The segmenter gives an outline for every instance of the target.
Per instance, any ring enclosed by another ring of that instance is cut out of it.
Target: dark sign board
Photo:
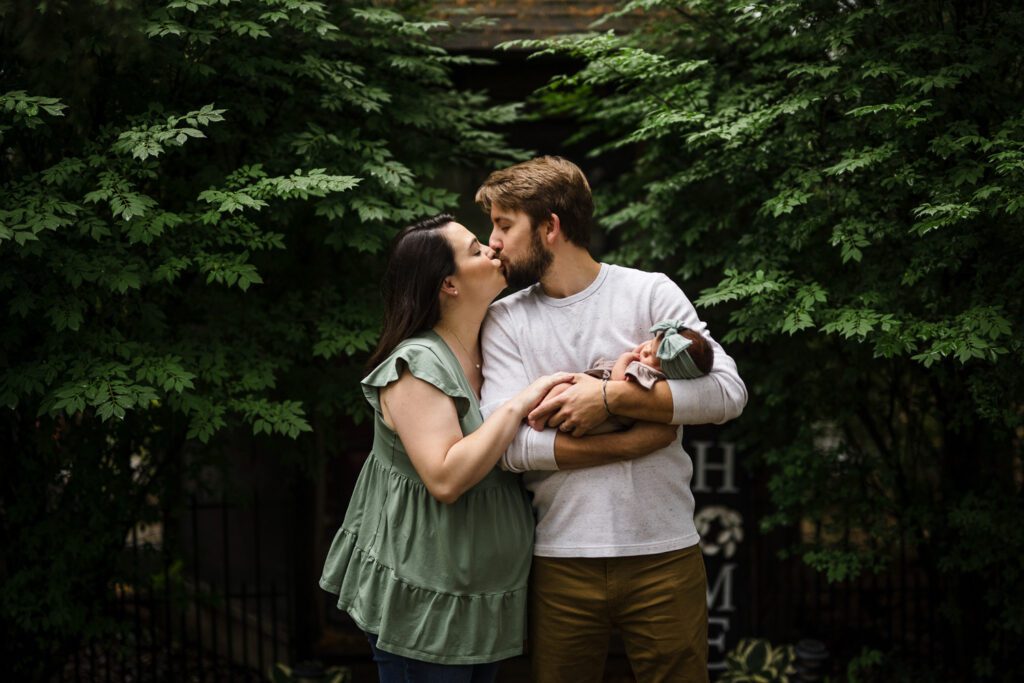
[[[740,587],[749,584],[750,562],[745,541],[752,522],[749,518],[749,492],[745,491],[745,482],[737,468],[737,455],[734,443],[719,439],[719,430],[712,427],[687,427],[684,433],[684,446],[693,463],[691,489],[695,497],[694,521],[699,534],[707,573],[709,622],[708,626],[709,668],[713,675],[725,669],[725,657],[743,635],[749,621],[749,613]]]

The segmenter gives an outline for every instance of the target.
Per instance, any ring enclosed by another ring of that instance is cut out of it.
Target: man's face
[[[554,257],[542,242],[540,229],[533,229],[529,216],[523,211],[508,209],[493,203],[491,210],[492,231],[489,240],[489,246],[498,253],[509,286],[514,289],[522,289],[538,282],[544,276]]]

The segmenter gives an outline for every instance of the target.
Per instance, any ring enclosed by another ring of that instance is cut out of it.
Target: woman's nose
[[[496,250],[490,246],[485,246],[485,253],[488,258],[493,259],[496,257]]]

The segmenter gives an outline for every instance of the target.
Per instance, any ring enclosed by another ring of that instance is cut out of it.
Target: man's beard
[[[540,281],[550,266],[553,260],[553,255],[543,247],[539,230],[534,230],[530,244],[529,252],[522,261],[514,263],[510,260],[504,260],[504,267],[507,283],[509,287],[516,290],[528,287]]]

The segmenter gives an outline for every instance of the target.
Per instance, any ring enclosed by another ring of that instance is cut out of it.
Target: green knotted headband
[[[688,329],[681,320],[668,319],[658,323],[649,329],[652,334],[664,333],[656,354],[660,361],[662,370],[669,379],[693,379],[705,375],[699,369],[686,349],[694,343],[678,333],[679,328]]]

